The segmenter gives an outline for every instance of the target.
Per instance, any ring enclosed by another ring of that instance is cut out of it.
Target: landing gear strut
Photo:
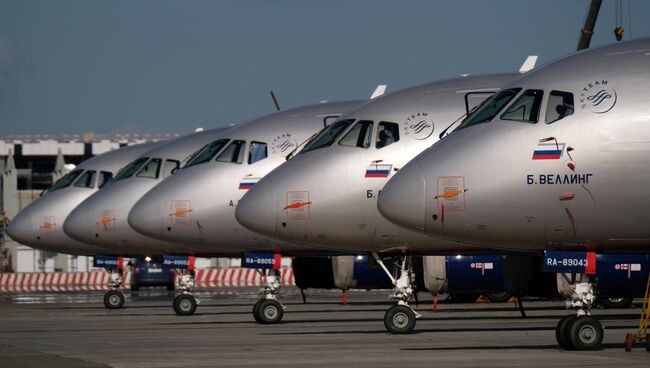
[[[123,307],[125,300],[124,294],[119,290],[123,285],[124,281],[124,276],[123,271],[121,268],[116,271],[112,269],[110,273],[109,279],[109,283],[112,289],[105,294],[103,299],[105,307],[108,309],[119,309]]]
[[[415,295],[413,285],[415,281],[415,275],[412,269],[412,256],[404,256],[398,264],[399,270],[399,276],[394,276],[388,269],[377,253],[373,252],[372,255],[388,276],[393,284],[393,293],[392,298],[396,300],[396,305],[389,308],[384,317],[384,324],[387,330],[394,334],[405,334],[412,333],[415,327],[416,319],[422,316],[415,311],[408,305],[409,301],[413,300]]]
[[[566,279],[571,284],[572,292],[571,296],[567,303],[567,307],[571,307],[577,310],[577,316],[564,316],[558,323],[556,327],[556,339],[561,347],[568,350],[595,350],[599,348],[602,342],[604,335],[604,330],[602,324],[596,319],[590,316],[591,309],[596,301],[596,293],[593,280],[593,276],[581,274],[578,280],[571,281]]]
[[[264,297],[257,301],[253,308],[253,316],[256,322],[263,324],[272,324],[280,322],[283,316],[284,306],[276,300],[281,284],[281,272],[278,270],[269,270],[267,275],[263,274],[263,289]]]
[[[179,289],[180,293],[174,298],[173,305],[174,312],[178,315],[191,315],[195,313],[199,302],[192,294],[195,287],[195,270],[190,270],[186,273],[181,274],[179,281]]]

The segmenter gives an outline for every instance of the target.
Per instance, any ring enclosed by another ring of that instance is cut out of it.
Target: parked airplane
[[[80,203],[108,183],[119,169],[144,152],[162,144],[158,142],[133,145],[111,151],[94,157],[83,162],[51,186],[45,193],[19,212],[11,221],[7,230],[8,235],[18,242],[34,248],[54,252],[76,255],[93,255],[108,254],[108,250],[75,240],[69,237],[63,232],[62,225],[69,213]]]
[[[646,38],[579,52],[545,65],[509,83],[463,122],[453,133],[417,157],[390,180],[379,197],[378,208],[386,218],[406,228],[443,238],[486,247],[532,252],[547,251],[545,265],[549,269],[559,263],[573,270],[582,270],[583,276],[574,286],[573,304],[578,310],[578,317],[564,317],[557,326],[558,343],[566,348],[587,349],[596,348],[603,339],[602,324],[588,315],[594,296],[595,252],[646,251],[650,250],[650,228],[647,224],[647,210],[650,206],[650,188],[647,184],[650,165],[650,39]],[[582,251],[563,256],[550,256],[553,250]]]

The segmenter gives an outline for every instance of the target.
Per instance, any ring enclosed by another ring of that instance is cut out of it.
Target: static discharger
[[[283,209],[294,209],[301,208],[305,206],[311,205],[312,202],[300,202],[289,205],[288,205]]]

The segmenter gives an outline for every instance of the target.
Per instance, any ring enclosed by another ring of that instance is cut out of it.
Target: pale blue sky
[[[275,90],[283,108],[329,100],[367,98],[378,83],[387,83],[390,91],[464,73],[508,72],[517,69],[527,54],[538,54],[544,62],[574,51],[589,0],[394,1],[322,1],[300,0],[146,1],[0,0],[0,135],[20,133],[41,134],[45,133],[188,132],[198,126],[213,127],[242,121],[274,111],[268,90]],[[627,39],[631,29],[633,38],[650,37],[650,2],[637,0],[622,0]],[[604,0],[592,45],[614,42],[616,0]],[[628,5],[631,1],[632,17],[628,16]]]

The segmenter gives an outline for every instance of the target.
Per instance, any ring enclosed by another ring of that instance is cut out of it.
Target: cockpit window
[[[504,106],[510,102],[521,90],[520,88],[512,88],[514,89],[509,89],[498,92],[490,98],[486,100],[472,113],[465,118],[458,129],[460,129],[474,125],[488,122],[492,120]]]
[[[517,121],[521,122],[534,123],[538,123],[540,109],[543,95],[543,90],[538,90],[528,89],[499,117],[503,120]]]
[[[347,132],[339,142],[339,145],[363,148],[367,148],[370,147],[372,134],[373,122],[371,121],[359,121]]]
[[[82,170],[75,170],[60,178],[49,190],[49,191],[53,191],[59,189],[67,187],[84,171]]]
[[[252,164],[267,158],[268,155],[267,144],[262,142],[258,142],[252,141],[249,149],[248,164]]]
[[[206,145],[196,153],[193,157],[189,159],[187,165],[184,167],[188,167],[200,164],[212,160],[216,154],[220,152],[223,147],[229,142],[229,139],[220,139]]]
[[[241,140],[233,140],[230,145],[225,148],[221,154],[217,157],[216,161],[223,162],[228,162],[242,164],[245,145],[245,141]]]
[[[352,118],[347,120],[341,120],[334,123],[330,125],[324,129],[309,143],[305,147],[300,153],[304,153],[310,151],[330,146],[331,144],[335,142],[338,137],[354,120]]]
[[[399,125],[395,123],[389,122],[380,122],[378,126],[378,131],[376,145],[378,149],[388,146],[395,142],[399,141]]]
[[[141,168],[145,163],[148,159],[148,157],[142,157],[133,161],[125,167],[119,172],[115,178],[116,181],[124,179],[133,176],[137,170]]]
[[[109,182],[111,181],[112,177],[112,172],[102,171],[100,173],[98,184],[98,188],[101,188]]]
[[[157,179],[159,175],[161,163],[162,159],[157,158],[152,159],[138,172],[137,177],[141,177]]]
[[[94,170],[89,170],[84,172],[74,184],[75,187],[86,188],[93,188],[94,186],[95,177],[96,173]]]
[[[180,164],[181,163],[177,160],[166,159],[163,172],[163,178],[165,178],[171,175],[179,168]]]
[[[551,91],[548,98],[546,116],[546,123],[550,124],[562,119],[574,113],[574,99],[573,94],[569,92],[557,91]]]

